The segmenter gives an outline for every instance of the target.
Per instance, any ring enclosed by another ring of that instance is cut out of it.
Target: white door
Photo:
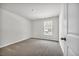
[[[66,10],[67,8],[66,12],[67,11],[65,14],[65,17],[67,21],[67,27],[66,25],[67,31],[65,38],[66,36],[66,42],[64,39],[65,45],[65,53],[63,54],[70,56],[79,56],[79,4],[75,3],[75,4],[70,3],[66,5]],[[67,13],[67,14],[66,15],[66,13]],[[64,19],[64,21],[65,21],[65,20]]]

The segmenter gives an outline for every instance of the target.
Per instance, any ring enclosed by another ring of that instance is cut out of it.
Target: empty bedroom
[[[59,25],[61,17],[61,11],[63,4],[57,3],[0,3],[0,55],[3,56],[63,56],[63,50],[61,46],[60,47],[61,43],[59,37],[60,32],[59,27],[61,25]]]

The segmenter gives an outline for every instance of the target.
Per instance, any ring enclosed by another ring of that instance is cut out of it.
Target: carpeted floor
[[[3,48],[0,48],[0,55],[3,56],[63,56],[63,54],[59,44],[59,42],[50,41],[46,40],[34,39],[27,39],[29,40],[25,40],[21,42],[14,44],[8,46]]]

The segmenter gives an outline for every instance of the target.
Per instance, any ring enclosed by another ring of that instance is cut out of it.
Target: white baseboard
[[[12,42],[2,45],[0,47],[1,48],[8,46],[12,44],[14,44],[20,42],[24,40],[27,40],[31,38],[25,38],[23,39]]]
[[[39,38],[32,37],[31,39],[35,39],[46,40],[50,41],[59,42],[58,40],[47,39]]]

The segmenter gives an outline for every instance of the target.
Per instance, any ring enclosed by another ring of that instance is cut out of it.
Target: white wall
[[[47,39],[54,40],[58,41],[58,38],[59,34],[58,36],[59,30],[59,17],[57,16],[55,17],[53,17],[45,19],[41,19],[32,21],[32,37],[35,38]],[[52,30],[52,36],[50,36],[44,35],[44,21],[46,21],[47,20],[52,20],[53,21]]]
[[[13,13],[6,10],[0,8],[0,47],[2,47],[6,46],[10,44],[12,44],[19,41],[27,39],[31,37],[31,21],[17,15]]]

